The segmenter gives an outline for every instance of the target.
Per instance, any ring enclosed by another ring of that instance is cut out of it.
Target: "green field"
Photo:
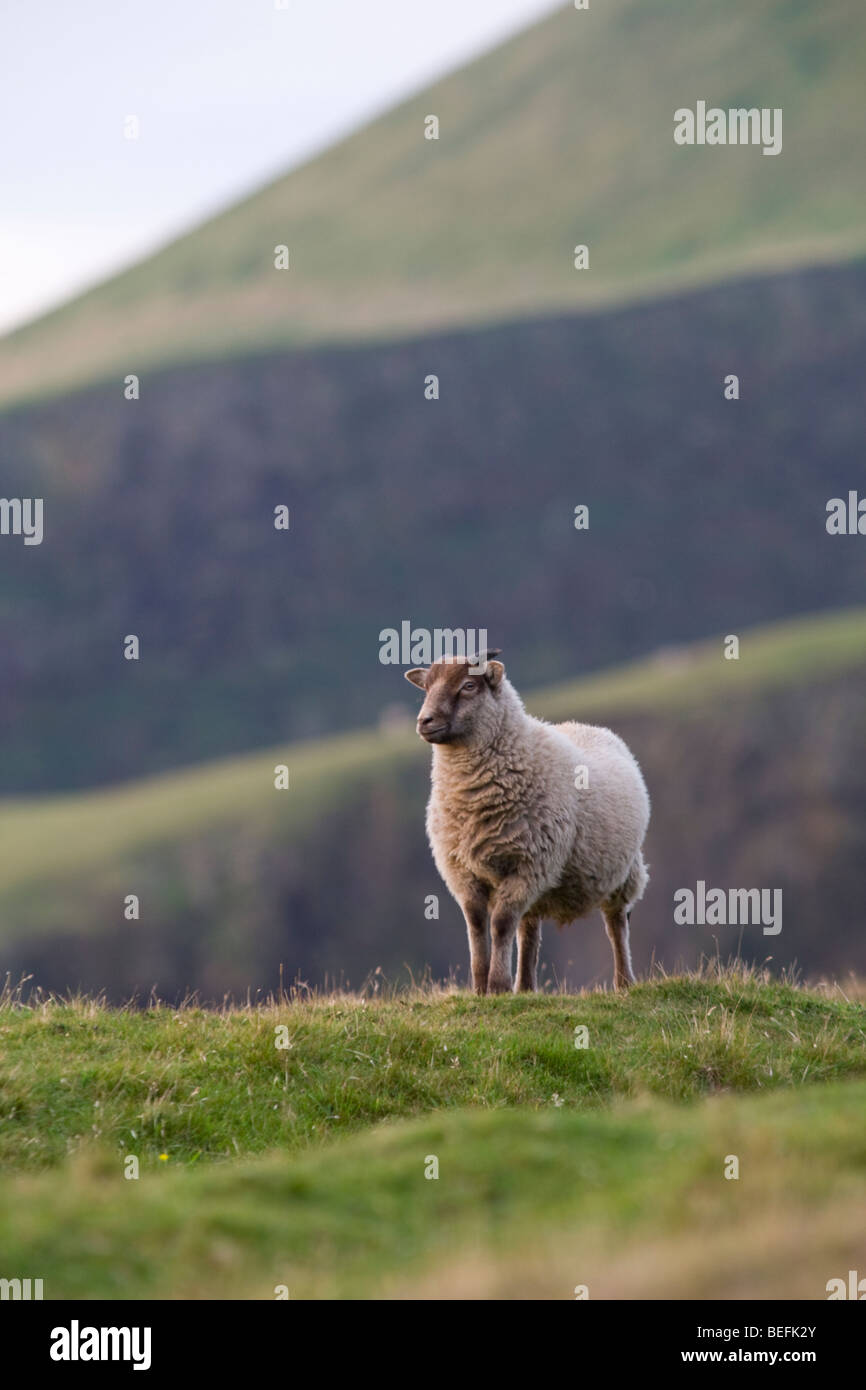
[[[600,992],[566,997],[479,999],[440,991],[366,998],[353,995],[284,999],[254,1009],[117,1011],[86,1000],[29,1002],[8,993],[2,1005],[0,1244],[5,1274],[44,1278],[46,1297],[269,1298],[284,1284],[292,1297],[572,1297],[575,1284],[589,1285],[590,1297],[824,1297],[826,1281],[862,1261],[862,1218],[866,1211],[866,1013],[839,990],[812,991],[729,967],[641,984],[624,998]],[[731,1155],[739,1159],[739,1179],[723,1176]],[[574,1046],[577,1026],[588,1029],[586,1048]],[[130,1157],[138,1159],[138,1179],[124,1178]],[[432,1157],[439,1161],[439,1179],[424,1179]]]
[[[712,0],[606,0],[581,13],[569,5],[151,257],[0,343],[0,399],[36,397],[104,378],[118,391],[124,374],[207,358],[275,350],[302,343],[387,338],[624,301],[729,277],[860,257],[866,248],[861,152],[862,83],[866,37],[857,0],[752,0],[733,14]],[[711,105],[783,108],[783,152],[767,159],[758,148],[681,148],[673,143],[673,111],[701,97]],[[590,270],[575,272],[572,249],[579,243],[590,247]],[[291,269],[278,273],[272,267],[277,244],[290,247]],[[427,114],[440,117],[439,141],[422,138]]]

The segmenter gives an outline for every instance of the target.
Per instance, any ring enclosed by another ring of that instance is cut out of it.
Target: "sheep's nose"
[[[429,714],[419,716],[418,724],[420,728],[426,728],[435,723],[435,716]]]

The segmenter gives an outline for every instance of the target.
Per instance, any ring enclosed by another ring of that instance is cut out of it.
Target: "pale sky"
[[[35,0],[3,0],[0,4],[0,333],[127,265],[316,152],[384,109],[560,6],[563,0],[237,0]],[[132,114],[141,122],[138,141],[123,138],[124,120]]]

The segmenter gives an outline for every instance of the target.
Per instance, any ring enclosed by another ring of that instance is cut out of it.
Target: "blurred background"
[[[857,0],[753,0],[734,14],[710,0],[609,0],[588,10],[529,3],[423,7],[222,3],[200,8],[89,6],[58,17],[50,56],[34,40],[38,13],[12,3],[4,20],[11,141],[4,150],[3,337],[0,341],[0,495],[44,498],[44,543],[0,536],[0,968],[50,989],[216,999],[305,980],[314,985],[466,973],[463,921],[437,876],[423,835],[429,754],[411,731],[418,697],[379,653],[383,628],[485,628],[534,713],[610,724],[632,744],[653,797],[649,890],[632,923],[636,966],[690,964],[715,951],[831,976],[866,970],[863,869],[866,852],[866,537],[827,534],[827,500],[866,490],[866,198],[861,147],[866,34]],[[701,99],[721,107],[783,108],[783,149],[676,147],[672,113]],[[696,885],[784,890],[783,932],[675,925],[673,893]],[[545,937],[547,983],[575,987],[609,978],[609,950],[599,917]],[[724,637],[740,637],[739,661],[723,659]],[[123,659],[126,635],[140,638],[140,660]],[[289,767],[289,790],[274,790],[275,765]],[[590,507],[589,530],[574,529],[577,505]],[[575,270],[574,246],[588,246],[589,268]],[[290,508],[290,529],[274,529],[277,506]],[[289,248],[289,269],[275,270],[275,247]]]

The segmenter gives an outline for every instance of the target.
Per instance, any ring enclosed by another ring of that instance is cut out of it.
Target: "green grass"
[[[442,997],[409,994],[382,1001],[347,995],[217,1012],[194,1007],[117,1011],[92,1002],[5,1007],[0,1014],[4,1057],[0,1162],[6,1167],[49,1167],[78,1146],[96,1138],[120,1152],[133,1141],[144,1164],[155,1165],[164,1151],[178,1164],[261,1153],[272,1147],[296,1151],[378,1122],[460,1107],[544,1107],[557,1095],[582,1109],[643,1093],[681,1102],[723,1089],[762,1090],[866,1074],[866,1033],[861,1005],[739,975],[713,982],[689,977],[636,986],[626,1005],[614,994],[510,997],[497,1002],[459,993]],[[590,1046],[575,1048],[575,1026],[587,1026]],[[275,1028],[285,1025],[291,1047],[275,1047]]]
[[[861,158],[862,90],[866,37],[857,0],[825,0],[819,7],[794,0],[752,0],[732,15],[713,0],[605,0],[584,13],[567,6],[146,260],[0,343],[0,396],[8,402],[102,381],[119,391],[123,375],[198,360],[322,343],[385,338],[637,299],[723,278],[862,256],[866,242]],[[700,97],[712,104],[783,108],[784,148],[778,157],[765,158],[757,148],[680,149],[673,143],[673,111]],[[274,246],[288,244],[293,266],[287,273],[273,270]],[[432,112],[441,118],[440,141],[423,140],[424,119]],[[573,246],[590,246],[590,270],[573,270]]]
[[[866,1013],[837,992],[808,990],[736,969],[640,984],[626,999],[610,995],[487,999],[417,991],[384,999],[339,995],[215,1013],[194,1008],[112,1011],[92,1001],[23,1001],[8,995],[0,1011],[2,1078],[0,1237],[5,1272],[45,1278],[47,1297],[269,1297],[283,1283],[294,1297],[391,1296],[571,1296],[575,1283],[589,1284],[591,1296],[734,1296],[729,1284],[758,1295],[822,1297],[826,1280],[848,1270],[866,1200]],[[286,1024],[292,1047],[279,1051],[273,1044],[275,1025]],[[575,1024],[589,1029],[589,1048],[574,1048]],[[730,1154],[739,1158],[740,1180],[723,1178]],[[139,1180],[123,1178],[129,1155],[139,1159]],[[439,1179],[423,1177],[429,1156],[439,1159]],[[799,1260],[784,1253],[796,1238]]]
[[[15,923],[15,893],[109,867],[119,873],[126,858],[219,826],[278,827],[279,834],[297,839],[313,832],[321,816],[360,785],[409,760],[423,761],[428,754],[411,729],[388,732],[365,730],[214,763],[113,788],[71,795],[0,800],[0,898],[13,904],[5,915],[5,932]],[[822,680],[866,665],[866,608],[779,623],[742,634],[739,662],[722,659],[722,638],[671,652],[528,696],[530,712],[555,720],[575,718],[609,723],[622,714],[640,712],[665,718],[751,696],[758,691]],[[288,764],[291,788],[287,794],[274,791],[274,766]]]

